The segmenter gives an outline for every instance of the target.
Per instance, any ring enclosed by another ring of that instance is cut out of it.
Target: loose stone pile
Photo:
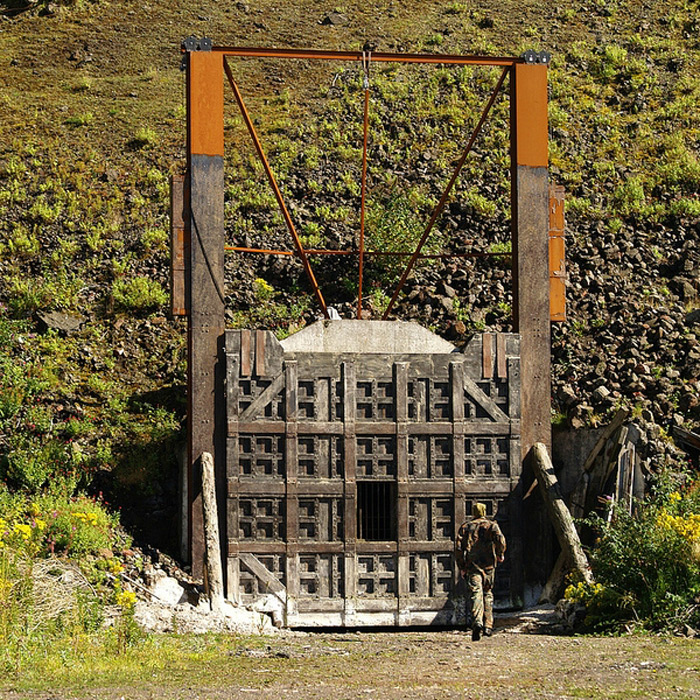
[[[567,322],[552,325],[553,412],[574,428],[604,424],[620,406],[628,407],[644,430],[640,448],[659,464],[676,452],[669,438],[675,425],[695,431],[700,424],[700,344],[697,337],[700,320],[700,248],[697,222],[680,220],[671,225],[623,224],[613,233],[607,222],[571,217],[567,223]],[[394,310],[396,318],[417,321],[460,346],[476,331],[512,331],[510,256],[492,256],[484,258],[458,258],[421,263],[408,280]],[[507,222],[497,218],[484,220],[464,205],[452,204],[439,224],[449,232],[447,247],[449,251],[487,250],[494,240],[507,240]],[[274,279],[281,288],[301,276],[297,263],[287,258],[236,262],[236,276]],[[230,305],[242,307],[256,301],[245,283],[231,293]],[[326,299],[345,318],[355,317],[356,309],[351,300],[336,300],[331,296]],[[277,301],[293,304],[294,295],[283,291]],[[377,318],[382,311],[367,306],[366,314]],[[317,264],[319,282],[324,283],[323,264]],[[334,275],[348,274],[348,269],[335,269]],[[308,320],[319,313],[311,311]]]

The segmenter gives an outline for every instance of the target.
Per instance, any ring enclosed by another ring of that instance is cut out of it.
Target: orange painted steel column
[[[205,50],[191,50],[186,53],[187,77],[187,176],[185,197],[190,248],[187,296],[189,313],[188,346],[188,460],[189,547],[193,576],[201,576],[203,571],[204,543],[200,460],[203,452],[208,452],[214,457],[219,503],[224,503],[222,494],[225,483],[225,423],[223,366],[220,360],[225,330],[224,297],[224,140],[223,115],[224,93],[223,55]]]
[[[547,65],[539,63],[523,63],[513,66],[511,89],[512,206],[514,317],[516,329],[521,335],[521,373],[522,383],[521,406],[522,412],[521,435],[522,455],[524,460],[535,442],[542,442],[551,449],[551,362],[549,280],[549,199],[548,167],[547,72]]]
[[[224,150],[223,109],[224,105],[223,59],[221,54],[204,51],[196,51],[188,53],[188,83],[187,87],[188,127],[188,156],[197,155],[219,156],[223,158]]]

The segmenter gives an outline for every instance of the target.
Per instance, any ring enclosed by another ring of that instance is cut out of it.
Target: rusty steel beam
[[[372,53],[372,61],[385,62],[422,64],[471,65],[493,67],[510,67],[525,61],[522,57],[493,57],[474,55],[407,54],[384,52]],[[221,53],[229,57],[272,58],[351,61],[362,62],[363,51],[341,51],[286,49],[276,49],[257,47],[237,47],[213,46],[212,51]]]
[[[554,322],[566,322],[566,277],[565,254],[565,191],[563,186],[551,184],[550,189],[549,212],[549,261],[550,283],[550,319]]]
[[[429,254],[421,253],[418,257],[422,259],[440,259],[459,258],[482,257],[511,257],[512,253],[502,252],[492,252],[486,251],[482,252],[451,253],[443,253]],[[239,252],[287,256],[295,256],[297,252],[264,249],[238,246],[225,246],[224,250],[231,252]],[[359,255],[359,250],[312,249],[305,249],[306,255],[329,255],[348,256]],[[412,257],[416,252],[400,251],[370,251],[364,250],[364,256]]]
[[[256,248],[247,247],[229,246],[224,246],[224,251],[241,252],[262,254],[271,255],[275,255],[294,256],[297,254],[293,251],[285,251]]]
[[[430,234],[437,219],[442,212],[453,187],[479,134],[509,71],[508,67],[504,68],[498,82],[493,91],[471,136],[463,154],[460,159],[447,186],[426,227],[415,252],[404,271],[384,313],[382,319],[386,320],[420,254],[421,250]]]
[[[314,294],[322,309],[324,315],[327,319],[329,316],[326,304],[296,230],[273,172],[263,149],[255,128],[246,107],[227,61],[224,58],[223,62],[225,72],[257,152],[262,163],[280,209],[293,240],[294,245],[301,260],[312,286]]]
[[[187,228],[185,206],[185,177],[181,175],[172,175],[170,186],[170,253],[170,313],[172,317],[187,316],[186,289],[186,281],[188,273],[189,257],[189,241],[187,235]]]
[[[542,442],[551,450],[551,362],[548,246],[549,242],[548,128],[547,113],[547,66],[543,64],[519,64],[514,67],[511,88],[511,184],[513,255],[513,295],[514,327],[521,337],[522,421],[521,447],[524,460],[536,442]]]

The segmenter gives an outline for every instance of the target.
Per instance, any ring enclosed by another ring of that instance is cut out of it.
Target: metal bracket
[[[212,51],[212,42],[211,38],[205,37],[199,38],[193,35],[191,35],[182,41],[181,48],[183,52],[202,51]]]
[[[521,57],[529,64],[543,64],[548,65],[551,61],[551,54],[545,50],[538,52],[530,49],[523,53]]]
[[[193,35],[191,35],[183,40],[181,44],[181,51],[183,55],[180,66],[180,70],[182,71],[186,70],[186,54],[190,52],[199,51],[212,51],[212,42],[211,38],[205,37],[199,38]]]

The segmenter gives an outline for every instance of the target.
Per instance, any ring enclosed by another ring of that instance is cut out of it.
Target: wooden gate
[[[520,378],[519,337],[514,334],[485,334],[475,337],[462,353],[414,323],[323,320],[279,343],[269,331],[226,331],[228,598],[246,604],[264,595],[273,595],[281,602],[287,626],[452,624],[459,616],[460,579],[455,570],[453,547],[455,533],[476,500],[485,502],[504,530],[509,546],[506,561],[498,570],[495,594],[500,605],[517,606],[522,599],[521,517],[518,502],[511,495],[520,478]]]

